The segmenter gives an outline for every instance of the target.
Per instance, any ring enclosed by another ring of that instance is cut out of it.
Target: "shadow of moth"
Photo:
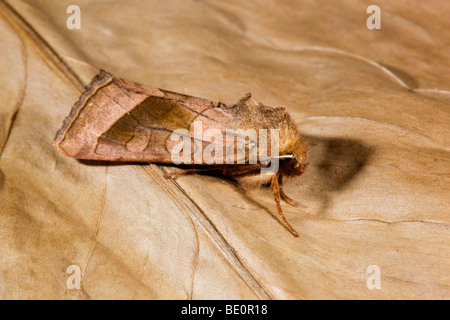
[[[293,120],[284,108],[271,108],[255,101],[250,94],[246,95],[233,106],[155,88],[118,78],[107,72],[101,70],[73,107],[53,141],[53,146],[63,155],[80,159],[111,161],[144,162],[166,164],[186,164],[192,167],[166,174],[166,176],[207,171],[219,171],[237,181],[247,191],[256,189],[266,184],[270,184],[280,220],[294,236],[299,236],[284,216],[280,202],[282,197],[289,204],[297,206],[297,202],[285,195],[282,186],[283,176],[290,177],[301,175],[306,170],[308,149],[303,141]]]

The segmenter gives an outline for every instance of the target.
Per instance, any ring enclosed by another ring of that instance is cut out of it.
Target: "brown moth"
[[[206,171],[220,171],[225,175],[233,178],[247,191],[258,188],[265,184],[270,184],[280,219],[294,236],[299,236],[283,215],[279,198],[296,207],[298,203],[284,194],[282,186],[283,177],[299,176],[304,172],[307,166],[308,147],[303,141],[293,120],[284,108],[272,108],[257,102],[248,93],[235,105],[229,106],[204,99],[154,88],[122,79],[102,70],[75,104],[53,141],[53,146],[63,155],[80,159],[174,164],[173,155],[177,154],[181,139],[194,142],[194,148],[189,147],[189,154],[184,156],[185,163],[194,164],[190,168],[169,173],[165,176]],[[256,142],[262,141],[261,133],[271,129],[279,133],[277,142],[278,154],[274,153],[272,148],[275,144],[272,140],[262,146]],[[214,150],[211,154],[223,161],[218,164],[196,156],[209,148]],[[270,162],[279,161],[276,171],[262,174],[262,170],[268,167]],[[240,130],[256,129],[259,133],[256,137],[242,136]],[[240,146],[246,149],[240,158],[229,150],[236,151]],[[215,130],[215,137],[203,135],[209,130]],[[256,152],[256,161],[250,162],[251,152]],[[231,132],[232,144],[226,143],[230,137]],[[223,133],[222,138],[216,133]]]

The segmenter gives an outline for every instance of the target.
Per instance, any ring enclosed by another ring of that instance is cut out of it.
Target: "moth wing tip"
[[[52,147],[60,154],[67,157],[70,157],[70,155],[68,154],[60,147],[59,142],[55,142],[55,140],[52,144]]]
[[[102,77],[106,76],[110,76],[111,74],[105,70],[104,69],[100,69],[98,73],[98,76]]]

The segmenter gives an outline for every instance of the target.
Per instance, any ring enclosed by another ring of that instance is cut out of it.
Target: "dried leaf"
[[[78,1],[82,14],[81,30],[69,30],[66,26],[68,1],[0,1],[1,68],[0,157],[0,298],[80,299],[87,298],[217,299],[414,298],[449,298],[450,233],[449,220],[450,159],[449,154],[449,49],[448,4],[438,0],[412,6],[405,1],[381,4],[382,29],[369,31],[365,25],[368,1],[305,3],[218,1],[151,1],[132,5],[124,1]],[[286,181],[285,192],[301,203],[297,209],[283,204],[286,216],[301,236],[295,239],[278,220],[273,200],[267,188],[246,196],[234,183],[216,176],[196,175],[182,176],[174,180],[162,178],[164,169],[159,166],[80,161],[59,156],[51,146],[51,140],[83,88],[100,68],[132,81],[231,104],[248,91],[263,104],[284,106],[294,117],[310,149],[310,166],[302,177]],[[81,271],[81,289],[69,289],[67,267],[78,266]],[[379,266],[381,289],[368,289],[372,265]]]

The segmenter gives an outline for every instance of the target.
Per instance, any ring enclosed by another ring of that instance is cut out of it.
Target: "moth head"
[[[283,174],[287,176],[297,176],[302,174],[306,169],[308,165],[308,149],[306,145],[302,142],[296,146],[296,147],[292,152],[285,155],[280,156],[280,168]]]
[[[308,163],[304,162],[300,162],[294,157],[290,158],[282,158],[280,162],[280,170],[283,175],[290,176],[297,176],[302,174],[306,169],[308,165]]]

